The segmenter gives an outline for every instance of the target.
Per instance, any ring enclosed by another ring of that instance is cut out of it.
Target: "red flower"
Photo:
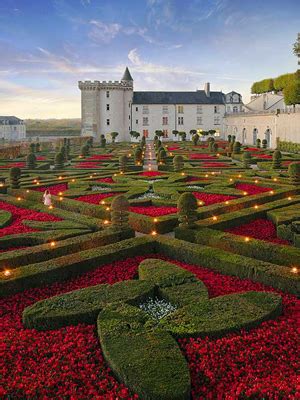
[[[249,223],[244,224],[225,231],[236,235],[247,236],[257,239],[279,244],[289,245],[288,241],[277,238],[276,226],[270,220],[266,219],[257,219]]]
[[[243,183],[239,183],[235,185],[235,188],[244,192],[247,192],[248,195],[253,195],[262,193],[267,192],[273,190],[270,188],[259,186],[252,184]]]
[[[120,192],[111,192],[107,193],[100,193],[84,195],[80,196],[74,199],[76,200],[89,203],[92,204],[96,204],[98,205],[100,201],[106,199],[104,198],[112,197],[123,193]]]
[[[193,192],[194,196],[198,199],[204,202],[205,207],[206,206],[210,205],[227,201],[232,200],[238,198],[235,196],[225,195],[217,194],[213,194],[198,192]]]
[[[135,213],[142,214],[153,217],[163,216],[165,215],[177,213],[177,211],[178,211],[176,207],[160,206],[159,207],[155,206],[142,207],[136,206],[132,206],[131,208],[130,206],[130,211]]]
[[[24,168],[26,166],[25,162],[18,162],[14,163],[8,163],[5,165],[0,165],[0,168],[11,168],[15,167]]]
[[[165,175],[165,174],[159,171],[145,171],[138,174],[140,176],[152,177]]]
[[[49,190],[52,195],[57,195],[61,192],[63,192],[67,190],[68,188],[68,184],[66,183],[61,183],[63,184],[58,184],[50,186],[48,186],[36,187],[31,190],[33,190],[41,192],[44,192],[45,190]]]
[[[95,160],[107,160],[109,161],[112,157],[112,155],[108,154],[105,154],[101,155],[93,155],[85,159],[86,161]]]
[[[73,166],[74,167],[80,169],[85,169],[96,168],[100,168],[102,165],[102,163],[98,163],[90,161],[84,162],[85,161],[78,163]]]
[[[111,177],[107,177],[105,178],[101,178],[96,180],[97,182],[110,183],[115,183],[113,179]]]
[[[207,163],[202,163],[201,166],[203,168],[227,168],[231,166],[233,164],[228,163],[218,162],[205,162]]]
[[[0,229],[0,237],[7,236],[5,235],[19,234],[33,232],[37,231],[37,230],[24,225],[22,222],[25,218],[26,220],[45,221],[61,221],[62,219],[49,214],[15,206],[4,202],[0,200],[0,210],[5,210],[11,212],[12,216],[12,221],[10,225]]]
[[[194,160],[201,159],[199,160],[204,159],[216,159],[216,156],[208,154],[202,153],[193,153],[189,155],[189,159]]]

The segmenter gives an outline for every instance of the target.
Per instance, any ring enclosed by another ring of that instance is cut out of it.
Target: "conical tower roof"
[[[129,71],[128,67],[126,67],[125,71],[121,80],[124,81],[133,81],[133,79]]]

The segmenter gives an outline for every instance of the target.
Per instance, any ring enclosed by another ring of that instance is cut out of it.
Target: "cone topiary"
[[[186,228],[193,228],[196,226],[195,222],[197,219],[197,213],[196,211],[198,207],[197,200],[195,196],[190,192],[186,192],[186,193],[181,194],[178,200],[177,207],[178,207],[178,211],[179,227]]]
[[[291,184],[296,185],[300,185],[300,163],[291,163],[288,168],[288,171],[290,179]]]
[[[142,163],[143,157],[143,152],[141,147],[137,147],[135,150],[134,156],[135,162],[136,164],[141,163]]]
[[[83,157],[89,156],[90,152],[90,148],[88,144],[86,144],[82,146],[81,151],[81,156],[85,156]]]
[[[55,169],[63,169],[64,167],[64,162],[65,160],[64,155],[60,152],[56,154],[55,159]]]
[[[174,155],[173,162],[174,170],[175,172],[179,172],[179,171],[183,170],[184,166],[184,161],[182,156],[180,155],[176,155],[175,157]]]
[[[127,199],[124,195],[115,196],[111,203],[111,216],[112,228],[119,230],[129,228],[129,207],[130,205]]]
[[[256,140],[256,146],[257,148],[261,148],[261,141],[258,137]]]
[[[26,167],[29,169],[35,169],[36,165],[36,157],[34,153],[31,153],[27,155],[26,162]]]
[[[237,142],[234,142],[233,149],[233,153],[236,154],[240,154],[241,152],[241,144],[238,140]]]
[[[192,137],[193,144],[196,146],[198,144],[199,140],[199,135],[198,134],[194,134]]]
[[[67,160],[68,158],[67,152],[67,148],[64,144],[63,147],[62,145],[59,152],[63,154],[64,158],[64,160]]]
[[[158,161],[165,163],[167,158],[167,154],[165,149],[164,148],[160,148],[158,155]]]
[[[262,141],[262,148],[266,149],[267,147],[268,142],[266,141],[268,140],[264,139]]]
[[[120,171],[124,173],[125,171],[126,173],[127,167],[128,159],[126,155],[123,155],[119,157],[119,167]]]
[[[105,134],[101,134],[100,139],[100,144],[101,148],[105,148],[106,144],[106,139],[104,135]]]
[[[250,168],[251,162],[251,153],[247,151],[244,151],[243,156],[243,164],[244,168]]]
[[[275,150],[273,153],[272,157],[273,161],[272,166],[273,169],[280,169],[281,167],[281,163],[282,155],[280,151],[279,150]]]
[[[10,168],[10,187],[13,189],[19,189],[20,187],[21,169],[17,167],[14,167]]]

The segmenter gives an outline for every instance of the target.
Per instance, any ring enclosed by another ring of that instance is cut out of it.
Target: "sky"
[[[294,0],[91,0],[0,0],[0,115],[15,115],[21,118],[80,118],[80,91],[78,87],[78,80],[120,80],[127,65],[134,79],[134,90],[190,90],[203,89],[205,82],[211,82],[211,90],[227,92],[233,90],[242,94],[245,103],[250,100],[250,85],[255,81],[297,70],[297,59],[292,53],[292,46],[300,29],[300,0]]]

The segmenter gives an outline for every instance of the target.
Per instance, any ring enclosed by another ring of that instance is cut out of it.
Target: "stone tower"
[[[127,141],[131,139],[129,134],[132,125],[131,120],[131,106],[133,95],[133,80],[127,66],[121,81],[79,81],[79,88],[81,91],[81,105],[82,127],[81,136],[93,136],[96,140],[99,139],[101,134],[106,135],[114,131],[119,132],[118,141]]]

